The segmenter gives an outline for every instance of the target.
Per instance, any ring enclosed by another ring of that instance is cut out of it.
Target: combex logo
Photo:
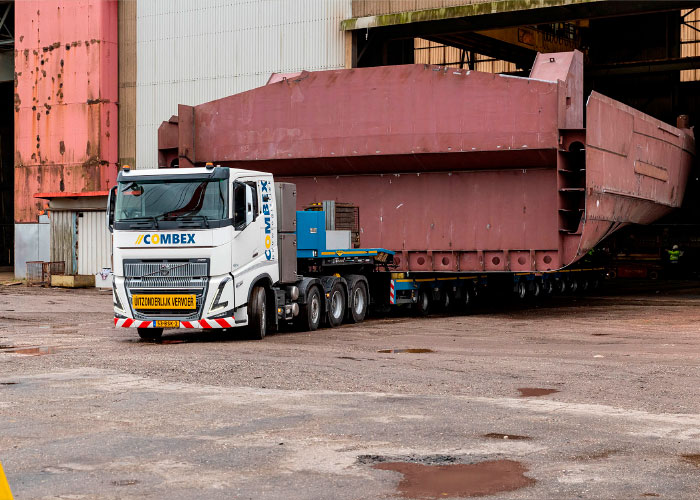
[[[272,194],[268,181],[261,181],[261,190],[263,203],[262,206],[262,211],[264,216],[265,234],[264,242],[265,246],[265,256],[267,260],[272,260],[273,256],[273,251],[272,246],[273,242],[272,237],[271,217],[270,208],[272,201]]]
[[[147,245],[182,245],[195,244],[195,233],[187,233],[165,234],[154,233],[152,234],[139,234],[135,242],[136,245],[146,244]]]

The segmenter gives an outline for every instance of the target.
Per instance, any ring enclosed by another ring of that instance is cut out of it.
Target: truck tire
[[[417,303],[415,305],[415,310],[419,316],[426,316],[430,313],[431,305],[431,299],[430,294],[428,289],[424,288],[419,290]]]
[[[547,279],[542,282],[542,292],[545,297],[550,297],[554,292],[554,286],[551,280]]]
[[[369,300],[368,292],[366,282],[358,280],[353,283],[350,292],[350,305],[347,316],[349,321],[353,323],[359,323],[363,321],[367,312]]]
[[[336,327],[341,325],[345,316],[346,304],[346,298],[344,289],[341,283],[336,282],[331,289],[328,304],[327,319],[330,327]]]
[[[519,301],[523,301],[527,298],[528,294],[528,288],[527,283],[523,280],[519,280],[515,287],[515,293],[516,297]]]
[[[321,306],[321,295],[318,286],[312,286],[309,290],[307,295],[305,304],[300,304],[300,311],[296,323],[298,328],[303,331],[313,331],[317,330],[320,324],[322,307]]]
[[[161,337],[163,332],[163,328],[138,328],[137,330],[140,338],[146,340],[155,340]]]
[[[474,297],[474,293],[470,287],[466,286],[462,292],[461,305],[462,313],[466,313],[470,312],[473,307]]]
[[[253,288],[248,306],[248,317],[249,323],[248,327],[249,333],[249,337],[254,340],[262,340],[265,336],[267,332],[267,309],[265,289],[259,285]]]

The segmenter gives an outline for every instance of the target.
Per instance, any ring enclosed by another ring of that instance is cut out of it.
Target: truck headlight
[[[116,286],[113,282],[113,304],[115,308],[121,311],[124,311],[124,309],[123,305],[122,305],[117,292]]]
[[[230,277],[226,277],[219,285],[218,289],[209,309],[209,314],[225,309],[228,305],[228,301],[221,301],[222,295],[227,284],[232,281]]]

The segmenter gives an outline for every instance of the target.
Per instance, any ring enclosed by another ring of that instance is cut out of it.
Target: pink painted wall
[[[35,222],[38,211],[46,207],[46,202],[32,197],[37,192],[80,192],[105,190],[116,181],[118,154],[117,119],[118,79],[117,0],[24,0],[15,3],[15,191],[15,222]]]

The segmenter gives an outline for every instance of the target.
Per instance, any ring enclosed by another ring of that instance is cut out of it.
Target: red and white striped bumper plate
[[[223,318],[193,321],[180,321],[180,328],[195,329],[204,329],[227,328],[234,327],[235,325],[234,317],[229,317],[227,318]],[[117,318],[115,316],[114,321],[116,327],[135,328],[155,328],[155,321],[144,321],[131,319]]]

